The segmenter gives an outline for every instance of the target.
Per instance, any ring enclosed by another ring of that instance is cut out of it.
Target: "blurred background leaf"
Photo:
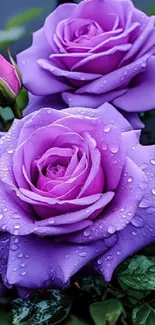
[[[19,14],[8,21],[6,25],[6,29],[14,28],[14,27],[25,24],[27,22],[30,20],[31,20],[40,16],[43,12],[43,8],[33,8],[31,9],[30,9]]]
[[[25,28],[26,27],[21,26],[19,27],[15,27],[8,30],[0,30],[0,49],[8,47],[11,43],[16,41],[23,37],[24,36],[26,31]]]
[[[155,4],[154,4],[146,10],[146,13],[151,16],[151,15],[155,15]]]

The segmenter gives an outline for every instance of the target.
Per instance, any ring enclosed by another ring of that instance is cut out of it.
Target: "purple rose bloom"
[[[42,97],[53,107],[51,95],[58,93],[57,99],[58,101],[62,98],[67,106],[79,106],[96,108],[106,102],[111,102],[118,108],[127,112],[138,112],[155,108],[155,93],[154,89],[155,81],[155,16],[149,17],[145,14],[134,7],[133,3],[129,0],[86,0],[78,4],[65,4],[57,8],[46,20],[43,28],[33,34],[33,43],[31,47],[18,55],[18,62],[22,75],[24,84],[32,94],[39,96],[37,103],[36,108],[41,107]]]
[[[0,194],[1,200],[0,223],[0,271],[5,285],[9,287],[16,285],[21,296],[28,295],[31,290],[38,288],[59,287],[67,285],[73,275],[86,266],[98,271],[104,275],[106,280],[110,280],[114,269],[123,259],[139,249],[155,240],[155,146],[142,147],[139,143],[140,131],[134,131],[128,121],[111,105],[107,103],[95,110],[84,108],[70,108],[59,111],[49,108],[40,110],[27,116],[21,120],[15,120],[8,133],[0,139]]]

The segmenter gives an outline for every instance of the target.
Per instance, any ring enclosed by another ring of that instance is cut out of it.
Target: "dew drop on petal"
[[[111,234],[115,233],[116,230],[114,226],[109,226],[108,228],[108,232]]]
[[[144,221],[144,220],[141,216],[137,215],[136,216],[135,215],[131,221],[132,225],[133,225],[138,228],[139,228],[143,227],[145,222]]]
[[[141,182],[139,185],[141,189],[146,189],[148,185],[148,183],[146,182]]]
[[[87,253],[85,252],[80,252],[79,255],[81,257],[86,257],[87,255]]]
[[[91,231],[92,230],[87,229],[85,229],[84,232],[84,236],[88,237],[89,235],[90,237]]]
[[[154,165],[155,165],[155,159],[153,157],[151,160],[151,164]]]
[[[107,150],[108,147],[106,142],[104,142],[106,141],[102,142],[102,150],[105,150],[103,151]]]
[[[111,129],[110,125],[105,125],[104,128],[104,132],[108,133],[110,130]]]
[[[137,235],[137,231],[132,231],[132,235],[136,236]]]
[[[100,265],[102,264],[102,260],[99,259],[97,262],[99,266]]]

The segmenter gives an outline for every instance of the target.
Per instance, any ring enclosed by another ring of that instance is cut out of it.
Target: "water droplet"
[[[142,163],[139,167],[143,170],[147,168],[148,164],[144,163]]]
[[[53,218],[54,219],[49,219],[48,222],[50,224],[54,224],[55,223],[55,219]]]
[[[141,189],[146,189],[148,185],[148,183],[146,182],[141,182],[139,185]]]
[[[110,125],[105,125],[104,128],[104,132],[108,133],[110,130],[111,129]]]
[[[122,215],[122,218],[126,218],[126,215]]]
[[[3,216],[3,214],[0,214],[0,220],[2,220]]]
[[[29,255],[27,254],[24,256],[28,259],[29,259]]]
[[[19,219],[20,217],[21,216],[17,213],[15,212],[10,216],[14,219]]]
[[[108,232],[111,234],[113,234],[116,230],[114,226],[109,226],[108,228]]]
[[[25,267],[25,263],[21,263],[20,266],[20,267],[24,268]]]
[[[15,229],[19,229],[20,228],[20,224],[16,224],[14,227]]]
[[[86,257],[87,255],[87,253],[85,252],[80,252],[79,255],[81,257]]]
[[[121,251],[117,251],[117,255],[120,256],[121,255]]]
[[[149,214],[151,214],[155,213],[155,207],[149,207],[147,210],[148,215]]]
[[[112,255],[108,255],[110,256],[107,256],[107,260],[112,260]]]
[[[100,265],[102,264],[102,260],[99,259],[97,262],[99,266]]]
[[[16,251],[18,248],[18,246],[13,244],[11,247],[12,252],[13,251]]]
[[[90,237],[91,231],[92,230],[87,229],[85,229],[84,232],[84,236],[88,237],[89,235]]]
[[[111,143],[109,146],[112,153],[117,153],[119,149],[118,145],[115,143]]]
[[[153,157],[151,160],[151,164],[154,165],[155,165],[155,159]]]
[[[132,225],[133,225],[138,228],[140,228],[144,226],[144,221],[142,217],[138,215],[136,217],[135,215],[131,221]]]
[[[152,189],[152,194],[155,195],[155,189]]]
[[[26,274],[26,271],[22,271],[21,274],[23,276],[27,275]]]
[[[102,148],[103,150],[107,150],[108,147],[106,142],[102,142]]]
[[[130,183],[133,181],[133,177],[129,177],[128,180],[129,184]]]
[[[17,270],[16,266],[15,268],[14,266],[13,271],[16,272]]]
[[[13,153],[14,149],[11,149],[6,152],[10,154]]]
[[[137,231],[132,231],[132,235],[136,236],[137,235]]]
[[[18,258],[22,258],[23,256],[22,252],[21,254],[20,252],[17,256]]]

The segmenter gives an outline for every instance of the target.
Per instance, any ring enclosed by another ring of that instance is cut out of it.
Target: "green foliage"
[[[16,41],[23,37],[25,34],[25,28],[22,26],[18,26],[20,27],[15,27],[8,30],[0,30],[0,49],[8,47],[11,43]]]
[[[151,15],[155,15],[155,5],[153,4],[152,6],[148,8],[147,13],[147,14],[151,16]]]
[[[123,307],[121,303],[118,299],[108,299],[110,300],[100,301],[102,302],[93,303],[90,307],[90,313],[94,321],[95,325],[107,325],[108,322],[108,325],[115,325],[120,316],[123,312]]]
[[[137,325],[154,325],[155,323],[155,300],[150,304],[146,303],[142,304],[134,309],[132,315],[132,319],[134,324]]]
[[[71,306],[71,299],[64,295],[64,293],[58,290],[49,290],[44,293],[40,294],[35,294],[31,299],[26,301],[21,299],[17,299],[12,302],[13,310],[13,325],[35,325],[52,324],[56,324],[66,318],[70,310]]]
[[[6,25],[6,29],[14,28],[14,27],[25,24],[27,22],[30,20],[31,20],[38,17],[43,13],[43,9],[41,8],[33,8],[23,12],[9,20]]]
[[[5,311],[4,308],[0,308],[0,325],[12,325],[12,315],[10,311]]]
[[[16,100],[17,105],[22,112],[24,109],[25,109],[28,104],[28,94],[27,90],[23,88],[19,94],[17,95]]]
[[[139,255],[125,261],[118,269],[118,274],[117,272],[118,279],[129,287],[138,290],[155,290],[155,257],[148,257],[141,255]]]

